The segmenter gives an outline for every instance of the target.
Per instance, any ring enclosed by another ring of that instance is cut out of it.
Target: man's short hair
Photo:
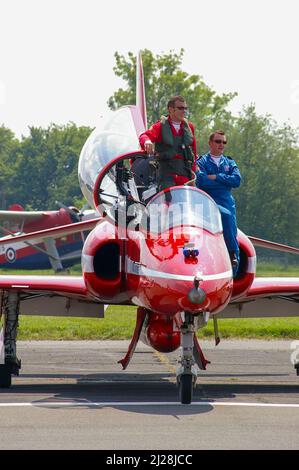
[[[211,134],[210,134],[209,138],[209,142],[210,142],[214,139],[215,135],[216,134],[225,135],[225,132],[221,130],[217,130],[215,131]]]
[[[178,101],[185,102],[184,96],[183,98],[181,95],[174,95],[176,96],[172,96],[169,100],[167,106],[167,108],[171,107],[175,107],[175,102]]]

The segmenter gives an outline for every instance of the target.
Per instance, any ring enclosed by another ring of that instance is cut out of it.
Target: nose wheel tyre
[[[193,390],[193,379],[191,374],[184,374],[180,376],[179,391],[180,400],[182,404],[190,404],[192,400]]]

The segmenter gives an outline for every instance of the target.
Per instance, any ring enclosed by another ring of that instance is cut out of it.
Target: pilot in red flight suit
[[[169,187],[183,184],[193,179],[193,173],[196,168],[195,160],[196,156],[196,141],[194,129],[194,125],[185,118],[185,114],[188,108],[183,97],[178,95],[171,98],[168,102],[168,117],[163,117],[140,135],[139,139],[141,147],[149,154],[154,154],[154,149],[158,156],[159,167],[158,170],[158,187],[159,191]]]

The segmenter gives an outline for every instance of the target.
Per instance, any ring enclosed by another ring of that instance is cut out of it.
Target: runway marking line
[[[154,356],[156,356],[161,363],[166,365],[168,369],[168,372],[176,374],[176,369],[171,363],[167,356],[157,351],[154,351]]]
[[[82,402],[38,402],[34,403],[28,402],[4,403],[0,403],[0,407],[70,407],[84,407],[88,406],[101,407],[110,407],[117,406],[121,407],[136,406],[165,406],[182,405],[178,402],[94,402],[90,401]],[[202,402],[194,402],[189,406],[213,406],[211,407],[219,406],[252,407],[275,408],[299,408],[299,404],[290,404],[268,403],[257,403],[235,402],[214,402],[204,401]]]

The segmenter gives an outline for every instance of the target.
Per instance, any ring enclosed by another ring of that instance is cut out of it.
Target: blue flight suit
[[[196,186],[204,191],[212,197],[219,207],[221,213],[223,228],[223,234],[229,253],[235,253],[239,261],[239,248],[237,240],[237,233],[236,210],[235,201],[231,193],[231,189],[239,187],[241,182],[241,175],[237,165],[234,160],[227,156],[221,155],[219,167],[212,159],[210,153],[208,153],[197,160],[197,166],[200,168],[196,175]],[[206,175],[216,175],[216,180],[211,180]],[[235,269],[234,274],[236,273],[237,269]]]

